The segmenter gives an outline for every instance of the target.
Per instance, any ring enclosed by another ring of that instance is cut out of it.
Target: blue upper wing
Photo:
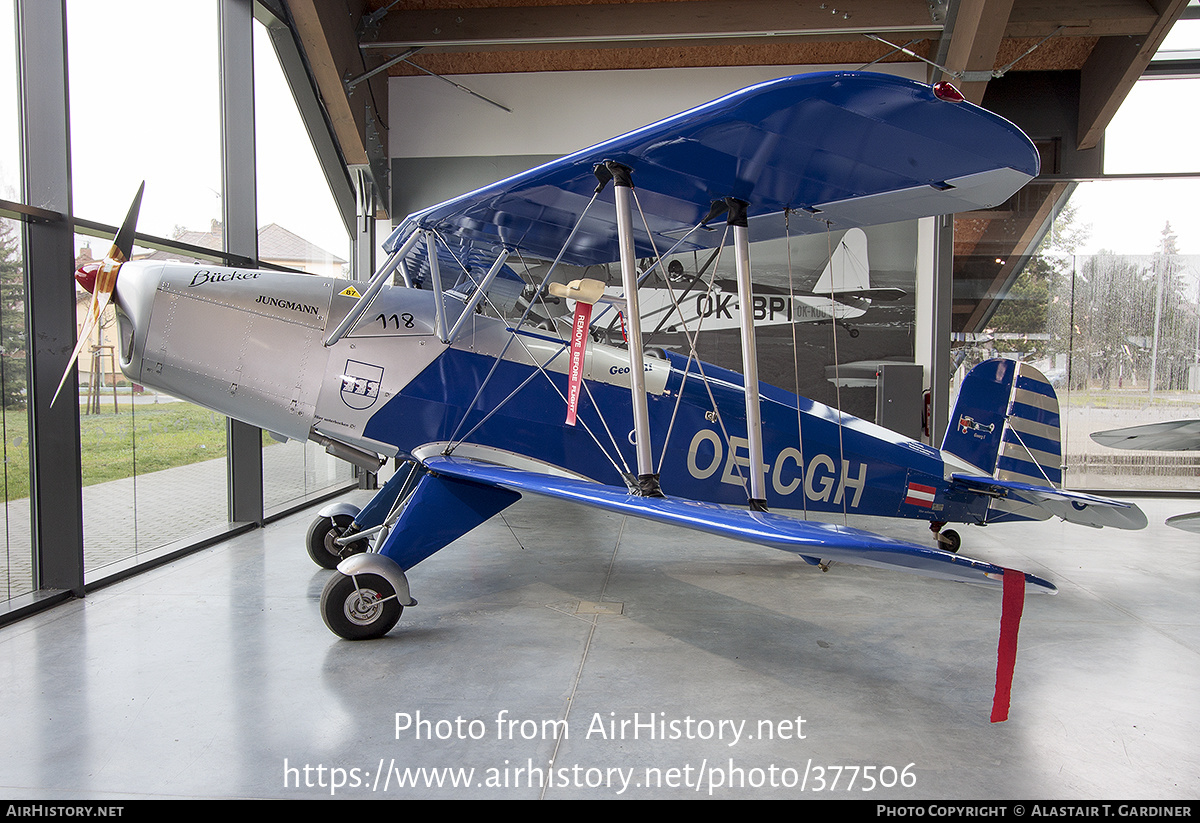
[[[662,252],[707,215],[713,201],[731,197],[747,202],[752,241],[784,234],[783,212],[790,212],[788,232],[800,235],[999,205],[1039,172],[1039,155],[1030,140],[1011,123],[970,103],[939,100],[928,85],[883,74],[834,72],[787,77],[756,85],[409,216],[388,241],[390,250],[417,227],[433,229],[471,249],[516,248],[529,255],[553,259],[577,222],[580,230],[563,260],[574,265],[601,264],[619,259],[611,192],[580,219],[596,188],[595,165],[610,160],[629,166],[650,234],[634,218],[638,256]],[[697,232],[681,251],[714,245],[720,234]]]

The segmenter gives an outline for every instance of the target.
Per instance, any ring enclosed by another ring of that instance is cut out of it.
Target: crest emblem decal
[[[353,360],[347,360],[341,379],[341,398],[346,405],[353,409],[364,410],[372,407],[378,398],[380,386],[384,372],[382,367]]]

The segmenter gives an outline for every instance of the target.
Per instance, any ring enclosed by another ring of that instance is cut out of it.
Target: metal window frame
[[[0,200],[0,213],[19,222],[26,276],[29,353],[29,432],[33,592],[0,603],[1,625],[205,546],[233,534],[279,518],[353,487],[349,483],[304,497],[300,502],[264,512],[260,430],[240,423],[230,424],[229,475],[230,523],[155,550],[92,579],[85,576],[82,489],[82,461],[78,404],[49,404],[53,394],[44,387],[56,386],[75,343],[76,323],[73,279],[62,274],[73,270],[76,233],[110,237],[116,228],[74,216],[72,202],[66,0],[14,0],[18,70],[18,122],[23,146],[37,145],[38,151],[21,151],[21,201]],[[257,265],[257,242],[253,102],[253,22],[266,6],[257,0],[218,0],[221,71],[222,139],[226,249],[218,251],[139,234],[139,244],[200,255],[233,266]],[[374,226],[367,209],[358,209],[350,176],[344,165],[334,174],[341,157],[312,136],[348,229],[358,228],[356,270],[371,271]],[[293,88],[307,78],[291,33],[277,17],[268,25],[278,54],[281,42],[293,51],[293,71],[287,72]]]

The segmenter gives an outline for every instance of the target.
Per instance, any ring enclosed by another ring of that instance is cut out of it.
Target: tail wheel
[[[944,529],[939,531],[937,536],[939,547],[952,553],[957,553],[961,545],[961,539],[958,533],[952,529]]]
[[[397,599],[395,589],[383,576],[369,573],[349,576],[338,573],[330,579],[321,595],[321,610],[324,621],[331,631],[346,640],[361,640],[382,637],[394,627],[402,614],[403,607]]]
[[[369,542],[366,538],[344,546],[334,542],[344,535],[353,522],[353,518],[348,515],[336,515],[332,517],[318,517],[311,525],[306,536],[306,548],[311,559],[322,568],[335,569],[344,558],[367,550]]]

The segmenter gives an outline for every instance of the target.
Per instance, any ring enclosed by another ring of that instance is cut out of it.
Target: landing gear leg
[[[398,518],[404,503],[424,471],[416,461],[407,461],[408,471],[398,470],[393,476],[362,510],[348,502],[338,502],[321,509],[317,518],[310,527],[307,535],[306,546],[310,558],[322,568],[333,569],[344,559],[369,550],[373,539],[377,539],[381,543],[386,537],[386,530]],[[361,533],[361,539],[354,537]]]
[[[840,326],[846,330],[851,338],[855,338],[859,337],[860,333],[859,329],[853,327],[848,323],[842,320],[838,319],[833,321],[838,326]]]

